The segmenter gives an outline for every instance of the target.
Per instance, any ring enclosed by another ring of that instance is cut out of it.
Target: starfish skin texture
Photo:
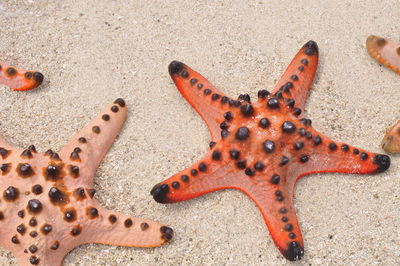
[[[39,86],[43,82],[44,76],[40,72],[17,69],[4,63],[0,62],[0,85],[5,85],[9,87],[13,90],[18,91],[30,90],[35,88]]]
[[[125,120],[127,109],[123,99],[118,99],[108,106],[86,126],[72,137],[59,153],[49,150],[43,154],[38,153],[33,145],[24,150],[12,147],[0,138],[0,168],[1,172],[0,185],[1,198],[0,207],[0,246],[12,252],[16,257],[20,265],[61,265],[63,259],[66,254],[77,246],[88,243],[98,243],[111,245],[135,247],[152,247],[159,246],[169,241],[173,235],[172,229],[152,221],[132,217],[104,209],[94,197],[93,178],[97,168],[119,132]]]
[[[222,189],[237,189],[248,195],[260,209],[273,240],[283,256],[292,261],[301,259],[304,254],[303,242],[293,202],[295,183],[301,177],[312,173],[332,172],[362,174],[372,174],[384,171],[390,166],[390,158],[386,155],[380,155],[355,148],[347,144],[334,141],[320,133],[311,126],[311,120],[304,118],[302,114],[310,87],[314,78],[318,61],[318,47],[314,41],[309,41],[300,49],[271,93],[265,90],[258,91],[258,101],[252,103],[248,94],[243,94],[236,100],[227,97],[202,76],[181,62],[173,61],[169,66],[169,72],[174,82],[181,93],[201,116],[206,123],[211,133],[210,151],[200,160],[188,168],[153,187],[151,194],[158,203],[174,203],[194,198],[206,193]]]
[[[378,61],[380,63],[392,70],[398,74],[400,74],[400,45],[398,45],[389,40],[376,36],[372,35],[367,38],[366,44],[367,50],[371,57]]]

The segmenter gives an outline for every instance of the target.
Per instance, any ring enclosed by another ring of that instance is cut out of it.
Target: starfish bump
[[[366,44],[367,50],[371,57],[372,57],[380,63],[397,73],[400,74],[400,45],[397,45],[391,41],[377,36],[372,35],[367,38]]]
[[[0,62],[0,85],[5,85],[9,87],[13,90],[19,91],[30,90],[39,86],[43,82],[44,76],[39,72],[33,71],[29,71],[17,69],[4,63]]]
[[[126,106],[123,99],[118,99],[107,107],[84,128],[75,135],[59,153],[49,150],[43,154],[38,153],[33,145],[24,150],[14,148],[0,138],[0,171],[1,175],[0,186],[2,197],[0,208],[0,246],[12,252],[16,257],[20,265],[60,265],[65,255],[76,246],[87,243],[98,243],[121,246],[144,247],[152,247],[161,245],[169,241],[172,237],[173,233],[172,229],[152,221],[135,218],[104,209],[94,197],[93,177],[101,161],[112,144],[121,128],[126,117]]]
[[[303,111],[308,93],[316,71],[318,60],[318,47],[314,41],[309,41],[299,51],[271,93],[265,90],[258,91],[258,101],[252,102],[248,94],[239,95],[238,101],[230,98],[221,92],[201,75],[180,62],[174,61],[169,65],[169,73],[181,93],[203,118],[211,133],[210,151],[198,162],[179,173],[153,187],[151,193],[155,200],[161,203],[172,203],[194,198],[209,192],[229,188],[241,190],[249,196],[260,209],[273,240],[280,251],[288,260],[299,260],[304,254],[303,242],[293,202],[295,183],[301,177],[312,173],[331,172],[366,174],[378,173],[387,169],[390,164],[389,156],[376,154],[355,148],[347,144],[331,140],[313,128],[309,119],[303,117]]]

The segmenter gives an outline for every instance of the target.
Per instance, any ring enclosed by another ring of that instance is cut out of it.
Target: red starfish
[[[178,89],[205,121],[211,133],[210,151],[198,162],[154,187],[151,192],[156,201],[162,203],[172,203],[194,198],[209,192],[229,188],[238,189],[245,193],[254,201],[261,211],[272,238],[282,254],[289,260],[299,260],[304,254],[302,237],[293,202],[295,182],[301,177],[312,173],[329,172],[368,174],[385,171],[390,165],[390,158],[385,155],[379,155],[355,148],[343,143],[334,141],[320,133],[311,127],[311,120],[302,117],[302,112],[318,64],[318,47],[314,41],[308,41],[295,57],[271,93],[265,90],[258,91],[258,101],[251,103],[249,95],[240,95],[238,100],[231,99],[222,93],[202,76],[182,63],[174,61],[169,65],[169,72]]]
[[[371,57],[372,57],[382,64],[399,74],[400,74],[400,45],[396,45],[396,44],[390,41],[383,38],[372,35],[368,37],[366,42],[367,50]]]
[[[152,221],[135,218],[104,209],[94,197],[93,178],[98,166],[116,137],[126,117],[126,109],[124,100],[118,98],[115,102],[107,107],[83,129],[75,135],[61,151],[59,155],[51,150],[43,154],[38,153],[33,145],[24,150],[13,148],[0,137],[0,171],[2,176],[0,182],[0,190],[3,195],[0,208],[0,245],[14,254],[21,265],[60,265],[65,255],[76,246],[87,243],[98,243],[122,246],[147,247],[159,246],[169,241],[172,237],[173,233],[172,229]]]
[[[7,86],[14,90],[18,91],[29,90],[35,88],[40,85],[43,81],[44,77],[40,72],[36,72],[17,69],[8,65],[4,63],[0,62],[0,85],[2,84]]]

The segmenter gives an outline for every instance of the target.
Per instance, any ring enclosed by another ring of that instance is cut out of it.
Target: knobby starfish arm
[[[283,93],[285,92],[291,98],[295,100],[296,104],[295,106],[303,110],[306,103],[307,97],[311,87],[317,69],[318,63],[318,47],[315,41],[309,41],[303,46],[295,56],[278,82],[272,91],[272,94],[275,94],[279,92]]]
[[[100,163],[117,136],[126,118],[127,109],[124,100],[119,98],[114,101],[114,103],[108,106],[80,131],[73,136],[60,152],[60,155],[64,162],[68,163],[68,169],[72,176],[77,178],[65,180],[66,184],[69,186],[76,186],[93,187],[93,177]]]
[[[156,201],[160,203],[172,203],[186,200],[197,197],[206,193],[226,188],[237,188],[236,183],[240,183],[239,180],[246,177],[243,173],[235,170],[232,164],[221,159],[215,160],[211,160],[214,152],[209,152],[204,158],[190,167],[162,182],[154,186],[151,191],[151,194]]]
[[[290,165],[292,174],[302,176],[313,173],[330,172],[362,174],[370,174],[383,172],[390,167],[390,158],[386,155],[378,154],[359,149],[344,143],[336,142],[325,136],[315,131],[314,131],[312,136],[318,136],[318,139],[314,138],[312,145],[313,153],[307,156],[308,162],[303,164],[299,163],[296,165]]]
[[[115,212],[107,210],[99,206],[95,209],[99,211],[92,214],[100,217],[89,221],[86,231],[83,237],[83,242],[88,243],[97,243],[110,245],[136,247],[154,247],[162,245],[171,240],[173,236],[173,229],[150,220],[141,219],[132,217]]]
[[[260,210],[262,214],[271,236],[275,244],[284,257],[292,261],[299,260],[303,257],[304,253],[303,239],[293,203],[294,194],[293,193],[294,189],[291,185],[286,186],[286,181],[292,180],[282,175],[280,175],[280,185],[277,184],[272,186],[265,181],[260,181],[256,186],[251,182],[242,183],[241,190],[247,194],[256,204]]]
[[[367,50],[371,57],[372,57],[380,63],[384,65],[400,75],[400,45],[395,44],[391,41],[377,36],[372,35],[367,38],[366,44]]]
[[[4,63],[0,62],[0,85],[5,85],[9,87],[13,90],[20,91],[29,90],[35,88],[40,85],[43,81],[44,77],[40,72],[29,71],[17,69]]]
[[[276,244],[284,256],[290,260],[299,260],[303,255],[303,247],[302,238],[295,212],[293,204],[293,186],[289,183],[286,190],[286,178],[282,175],[277,178],[281,179],[280,187],[278,186],[279,182],[274,177],[266,179],[262,177],[255,179],[250,178],[241,170],[236,168],[229,160],[225,161],[213,152],[210,152],[199,162],[153,187],[151,193],[155,200],[160,203],[174,203],[194,198],[210,192],[222,189],[237,189],[245,193],[254,201],[261,211],[265,221]],[[211,162],[209,158],[212,158],[214,153],[214,158]]]
[[[221,138],[219,125],[224,119],[224,114],[227,110],[227,106],[222,104],[228,102],[230,99],[223,94],[204,77],[181,62],[174,61],[169,64],[169,72],[178,89],[183,96],[200,115],[208,126],[213,141],[217,141]]]

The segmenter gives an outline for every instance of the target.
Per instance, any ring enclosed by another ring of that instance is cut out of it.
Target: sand
[[[386,1],[301,1],[95,1],[1,0],[0,5],[0,59],[21,68],[40,70],[47,78],[40,88],[27,92],[14,92],[4,87],[0,88],[1,99],[0,134],[13,144],[22,147],[34,144],[41,153],[49,148],[60,149],[74,132],[80,129],[106,105],[118,97],[124,97],[129,107],[128,118],[121,133],[99,169],[95,178],[97,197],[107,208],[135,216],[153,219],[173,227],[176,235],[171,243],[160,248],[148,249],[117,247],[91,244],[77,248],[65,258],[64,265],[289,265],[275,247],[259,211],[251,200],[240,192],[230,190],[215,192],[190,201],[171,205],[160,205],[148,194],[152,186],[197,161],[208,150],[209,134],[204,122],[182,97],[171,81],[166,67],[174,59],[182,61],[200,72],[227,94],[233,96],[249,92],[253,98],[259,89],[271,89],[299,48],[310,39],[317,41],[320,49],[320,65],[306,109],[316,128],[331,137],[375,152],[382,152],[379,143],[387,127],[400,118],[400,77],[372,60],[365,51],[365,40],[369,34],[381,35],[400,43],[399,32],[400,2],[396,0]],[[392,156],[392,166],[387,172],[377,175],[317,174],[305,177],[298,182],[295,203],[304,239],[305,255],[298,265],[392,265],[400,263],[399,205],[400,161],[399,156]],[[14,256],[1,248],[0,265],[15,264]]]

